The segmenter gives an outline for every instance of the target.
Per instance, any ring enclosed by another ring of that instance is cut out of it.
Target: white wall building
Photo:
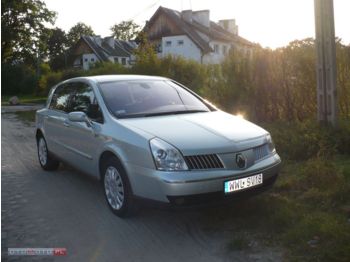
[[[232,48],[249,53],[254,46],[254,44],[243,38],[238,35],[238,27],[233,19],[221,20],[217,23],[210,20],[210,14],[209,10],[203,10],[197,11],[187,10],[180,12],[168,8],[160,7],[147,23],[144,29],[151,41],[158,45],[158,57],[164,57],[168,55],[182,56],[188,59],[194,60],[200,63],[211,64],[217,64],[222,62]]]
[[[180,56],[185,57],[192,60],[199,61],[201,60],[201,51],[198,47],[188,36],[184,35],[181,35],[177,36],[173,36],[163,37],[162,40],[161,46],[162,50],[158,53],[162,57],[169,55]]]
[[[99,62],[109,62],[118,63],[126,67],[130,67],[135,60],[133,53],[133,51],[137,46],[134,41],[127,41],[117,40],[112,37],[108,37],[102,38],[99,36],[82,36],[73,48],[72,52],[73,60],[73,66],[82,68],[87,71],[94,63]]]

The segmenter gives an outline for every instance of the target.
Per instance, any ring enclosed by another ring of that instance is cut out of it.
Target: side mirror
[[[68,119],[73,122],[85,122],[90,128],[92,125],[91,121],[88,117],[84,112],[76,111],[78,112],[72,112],[68,114]]]

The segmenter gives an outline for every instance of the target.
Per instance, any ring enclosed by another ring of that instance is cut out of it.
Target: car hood
[[[254,146],[265,138],[267,131],[250,122],[236,116],[220,111],[186,114],[172,115],[125,119],[121,120],[123,124],[132,129],[139,129],[151,135],[162,139],[173,145],[182,151],[186,155],[196,154],[219,153],[232,152],[241,150]]]

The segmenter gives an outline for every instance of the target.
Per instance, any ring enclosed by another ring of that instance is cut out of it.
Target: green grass
[[[211,210],[204,222],[208,230],[216,231],[223,227],[227,228],[231,224],[232,235],[227,247],[231,250],[250,250],[249,241],[256,240],[264,246],[279,247],[283,250],[287,261],[350,261],[350,178],[349,174],[350,166],[350,156],[342,155],[336,155],[329,165],[325,159],[312,159],[300,162],[290,162],[284,163],[280,176],[272,190],[263,194],[235,204],[232,208]]]
[[[250,242],[248,237],[243,234],[238,234],[234,236],[233,239],[229,242],[228,247],[231,250],[239,250],[237,251],[245,250],[249,248],[249,244]]]
[[[47,96],[43,96],[27,95],[18,95],[18,97],[21,105],[22,104],[43,104],[46,102],[47,98]],[[2,96],[1,99],[1,105],[9,105],[8,100],[9,102],[10,97],[13,97],[11,96]]]
[[[36,111],[19,111],[15,113],[17,117],[17,118],[26,123],[34,122],[35,120],[35,115]]]
[[[338,129],[319,127],[316,122],[293,123],[275,123],[264,126],[271,133],[277,149],[283,160],[282,168],[278,179],[272,190],[261,195],[253,197],[245,201],[240,201],[230,208],[211,210],[202,222],[206,230],[216,231],[226,227],[231,233],[231,238],[227,248],[234,250],[251,249],[246,243],[252,240],[257,240],[262,246],[280,247],[287,261],[350,261],[350,121],[342,121]]]

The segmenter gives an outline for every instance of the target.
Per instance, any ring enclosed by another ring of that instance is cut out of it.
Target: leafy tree
[[[61,29],[57,27],[53,29],[51,29],[50,36],[47,43],[50,67],[54,70],[63,69],[66,65],[68,43],[68,39],[66,33]]]
[[[77,24],[72,27],[69,31],[67,35],[69,47],[71,47],[84,35],[93,35],[95,34],[92,28],[84,23],[80,22],[77,23]]]
[[[43,36],[47,35],[47,29],[45,24],[49,23],[53,24],[56,16],[56,13],[49,10],[43,1],[37,0],[1,0],[1,35],[2,41],[1,39],[2,56],[1,54],[2,63],[11,63],[17,61],[28,61],[32,62],[36,60],[35,57],[40,53],[44,51]]]
[[[51,30],[47,45],[48,45],[48,50],[50,57],[52,57],[59,56],[67,47],[68,43],[68,39],[66,33],[61,29],[57,27],[53,29],[51,29]]]
[[[112,37],[113,35],[116,39],[125,40],[132,40],[139,34],[140,30],[140,26],[131,20],[127,20],[129,21],[123,21],[119,23],[114,25],[110,28],[112,32]]]
[[[157,56],[156,54],[154,45],[150,42],[149,42],[146,34],[141,32],[138,36],[138,47],[134,50],[134,54],[136,59],[136,63],[133,67],[134,74],[135,73],[139,74],[154,75],[161,75],[160,70],[160,61]]]

